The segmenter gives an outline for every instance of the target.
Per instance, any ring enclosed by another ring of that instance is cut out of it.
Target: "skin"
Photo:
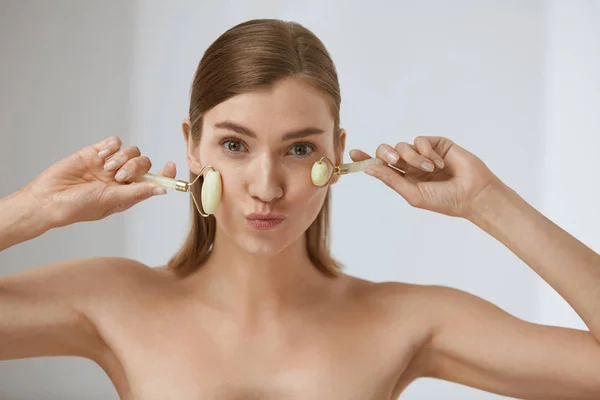
[[[600,393],[600,256],[544,217],[490,172],[481,160],[445,137],[417,137],[413,143],[381,144],[375,155],[383,160],[389,150],[398,152],[397,171],[385,165],[370,165],[369,171],[413,206],[469,220],[507,246],[566,299],[589,327],[588,331],[538,325],[518,319],[476,296],[452,288],[391,282],[375,283],[344,275],[334,280],[320,275],[304,254],[304,232],[321,207],[327,189],[313,187],[307,177],[313,162],[323,154],[342,163],[343,148],[333,149],[333,122],[321,93],[291,78],[265,90],[239,95],[208,111],[199,144],[189,140],[187,121],[183,125],[189,168],[196,172],[209,163],[222,172],[223,198],[215,214],[218,229],[213,253],[201,270],[185,278],[177,278],[164,267],[151,268],[133,260],[117,258],[71,260],[0,278],[0,360],[65,354],[92,359],[106,371],[123,399],[395,399],[415,378],[434,377],[517,398],[542,399],[593,399]],[[115,178],[117,170],[129,171],[130,178],[149,171],[152,163],[135,148],[123,148],[119,138],[112,137],[58,162],[21,191],[0,200],[0,250],[33,238],[59,226],[98,219],[126,209],[152,196],[153,184],[129,185]],[[244,213],[269,210],[285,212],[288,218],[274,231],[255,232],[245,223]],[[310,126],[326,131],[300,140],[314,144],[318,150],[302,159],[294,151],[297,141],[281,142],[282,132]],[[257,137],[251,138],[213,127],[225,118],[252,129]],[[443,161],[432,172],[421,169],[422,161]],[[355,162],[371,156],[358,149],[349,153]],[[159,174],[174,178],[175,166],[170,162]],[[102,167],[109,156],[119,164],[109,172]],[[237,136],[242,143],[222,143],[226,136]],[[222,148],[234,149],[238,154],[225,153]]]

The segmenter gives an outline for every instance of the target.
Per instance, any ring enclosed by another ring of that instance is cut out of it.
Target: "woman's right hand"
[[[121,150],[122,142],[118,137],[113,136],[94,145],[88,146],[59,161],[43,172],[26,186],[21,192],[33,198],[41,213],[51,227],[60,227],[78,222],[100,220],[112,214],[126,210],[134,205],[155,195],[167,193],[165,189],[155,183],[145,182],[130,184],[135,178],[148,172],[152,165],[148,157],[141,155],[139,149],[133,145]],[[174,163],[169,162],[158,175],[174,178],[176,174],[176,167]]]

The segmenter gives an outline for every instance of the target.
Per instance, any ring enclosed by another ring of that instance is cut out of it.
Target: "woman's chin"
[[[268,235],[252,233],[239,236],[239,246],[245,249],[250,253],[257,255],[265,255],[263,256],[275,255],[281,252],[289,244],[290,240],[284,235],[282,233],[278,234],[268,234]]]

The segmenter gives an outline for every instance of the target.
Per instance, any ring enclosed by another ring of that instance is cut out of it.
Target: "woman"
[[[66,261],[0,279],[0,359],[63,355],[80,356],[93,360],[106,371],[123,399],[394,399],[418,377],[434,377],[513,397],[535,399],[592,399],[600,396],[600,256],[545,218],[502,182],[476,156],[444,137],[417,137],[413,143],[381,144],[374,155],[395,167],[372,165],[366,171],[392,188],[412,206],[467,219],[501,241],[549,283],[575,308],[591,332],[538,325],[519,320],[480,298],[455,289],[393,282],[375,283],[345,275],[328,250],[329,187],[316,187],[308,178],[311,165],[326,156],[337,165],[343,162],[346,134],[339,122],[340,96],[336,70],[323,44],[301,25],[274,20],[252,20],[228,30],[208,48],[198,67],[192,87],[189,117],[182,125],[191,182],[210,164],[222,178],[222,198],[213,215],[204,218],[192,204],[193,225],[183,247],[165,267],[152,268],[130,259],[100,258]],[[151,169],[151,162],[135,147],[124,147],[118,137],[111,137],[59,161],[18,192],[0,200],[0,250],[37,237],[48,230],[82,221],[93,221],[127,209],[161,191],[154,183],[129,184]],[[170,162],[159,174],[173,178],[177,172]],[[371,156],[356,149],[349,154],[355,162]],[[197,199],[201,185],[193,185]],[[270,224],[256,221],[270,217]]]

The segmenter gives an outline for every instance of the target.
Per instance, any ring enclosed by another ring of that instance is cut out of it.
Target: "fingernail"
[[[434,169],[434,165],[432,163],[428,162],[424,162],[421,164],[421,168],[425,170],[425,171],[432,172]]]
[[[162,187],[157,187],[153,189],[153,194],[156,195],[163,195],[167,193],[166,189]]]
[[[374,176],[375,173],[371,168],[367,167],[364,171],[365,173],[369,175]]]
[[[121,169],[115,176],[115,179],[118,180],[125,180],[127,178],[128,174],[126,170]]]
[[[108,161],[104,166],[104,169],[107,171],[109,171],[113,169],[117,166],[117,162],[114,160],[110,160],[112,161]]]
[[[385,153],[385,157],[388,162],[390,163],[394,163],[398,161],[399,157],[399,156],[396,152],[389,150],[388,149]]]
[[[104,148],[99,152],[98,156],[101,158],[102,158],[107,155],[110,151],[108,148]]]
[[[437,159],[434,161],[437,167],[441,169],[442,168],[444,168],[444,162],[442,160],[438,159]]]

